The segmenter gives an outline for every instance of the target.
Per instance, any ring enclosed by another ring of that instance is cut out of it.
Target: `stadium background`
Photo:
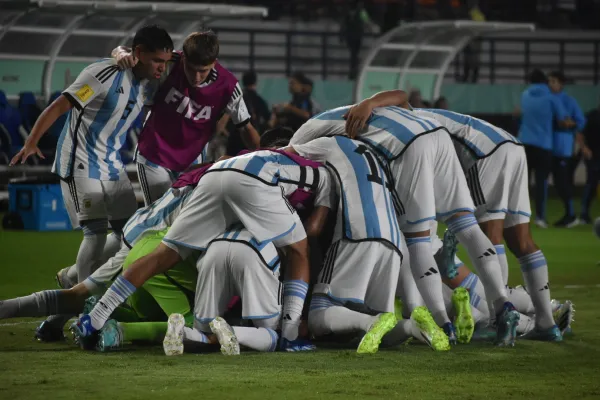
[[[59,127],[48,134],[43,144],[48,160],[34,159],[29,165],[7,168],[8,158],[18,149],[41,109],[89,63],[106,56],[119,44],[129,44],[136,29],[146,23],[158,23],[168,29],[179,46],[187,33],[207,26],[218,32],[221,43],[220,61],[239,76],[252,68],[258,75],[258,91],[270,105],[289,101],[288,76],[300,70],[314,82],[312,97],[323,109],[349,103],[369,92],[400,87],[408,91],[419,89],[424,99],[432,102],[444,95],[451,110],[478,115],[515,133],[518,126],[516,109],[530,69],[563,70],[571,80],[566,90],[576,98],[584,112],[598,107],[600,72],[600,6],[598,0],[482,0],[478,2],[488,24],[468,25],[481,17],[469,11],[474,1],[414,0],[378,0],[363,2],[374,26],[361,37],[359,61],[384,44],[378,39],[401,22],[445,21],[438,30],[441,37],[473,31],[479,71],[476,82],[464,82],[465,63],[473,65],[472,52],[455,51],[436,94],[432,71],[399,76],[399,62],[408,48],[387,43],[401,51],[372,60],[380,78],[357,87],[357,79],[348,79],[352,66],[348,44],[340,38],[340,26],[347,12],[360,2],[345,0],[313,0],[227,1],[210,7],[196,2],[136,2],[28,0],[0,2],[0,89],[7,99],[0,98],[0,132],[0,199],[6,199],[9,178],[47,176]],[[588,225],[567,229],[531,229],[549,261],[553,298],[573,300],[578,310],[573,334],[560,346],[519,341],[516,349],[497,350],[485,344],[462,345],[445,354],[434,354],[422,346],[412,346],[361,358],[351,351],[320,351],[314,354],[247,354],[234,360],[215,355],[166,359],[159,348],[136,347],[127,351],[97,356],[83,353],[70,344],[39,344],[30,340],[38,319],[0,321],[0,398],[94,398],[173,398],[177,396],[201,396],[206,399],[301,398],[445,398],[459,396],[470,399],[506,396],[517,398],[597,398],[600,394],[598,359],[600,355],[600,321],[597,310],[600,294],[599,242]],[[57,270],[73,263],[81,237],[79,232],[0,231],[0,299],[22,295],[54,286],[53,277]],[[419,68],[440,71],[439,52],[417,58]],[[509,256],[511,286],[522,283],[517,261]],[[549,221],[559,218],[561,210],[556,199],[549,200]],[[524,23],[502,32],[492,22]],[[130,156],[138,126],[132,128],[126,156]],[[580,185],[585,177],[580,167],[576,182]],[[600,210],[596,201],[591,214],[598,217]],[[246,10],[230,4],[264,8]],[[457,20],[466,21],[463,30],[456,26]],[[129,177],[136,179],[133,167]]]

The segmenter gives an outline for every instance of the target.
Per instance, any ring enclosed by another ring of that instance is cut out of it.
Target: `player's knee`
[[[81,223],[84,236],[106,235],[108,230],[108,219],[94,219],[92,220],[82,221]]]
[[[479,224],[482,231],[490,240],[494,245],[499,245],[503,243],[503,231],[504,219],[499,219],[497,220],[492,220],[483,222]]]
[[[535,252],[539,250],[539,248],[534,241],[531,234],[528,223],[524,224],[521,224],[505,229],[504,236],[507,245],[510,251],[518,258]]]
[[[403,232],[406,239],[410,238],[429,237],[430,235],[430,230],[421,230],[423,231],[413,232]]]

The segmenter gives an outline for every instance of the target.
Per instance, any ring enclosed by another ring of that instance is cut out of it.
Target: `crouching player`
[[[342,136],[317,139],[302,145],[295,145],[287,150],[293,151],[306,158],[326,163],[335,179],[339,201],[337,220],[333,242],[328,251],[314,291],[309,314],[309,330],[316,336],[362,332],[364,336],[357,349],[358,353],[376,353],[382,339],[388,332],[396,330],[407,339],[415,335],[438,350],[449,350],[448,338],[436,324],[425,307],[413,312],[413,320],[398,321],[394,312],[394,300],[402,259],[401,249],[405,246],[396,215],[395,199],[382,166],[377,162],[375,156],[361,143]]]

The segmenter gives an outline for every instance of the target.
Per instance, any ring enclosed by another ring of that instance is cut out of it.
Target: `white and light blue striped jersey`
[[[212,240],[211,243],[217,241],[225,241],[242,243],[247,245],[255,251],[265,266],[275,273],[279,270],[280,264],[280,258],[275,246],[270,242],[267,241],[260,243],[253,237],[251,233],[244,228],[242,224],[236,224],[228,229],[225,233]]]
[[[319,170],[320,165],[318,162],[307,160],[293,154],[289,154],[273,150],[262,150],[249,153],[218,162],[209,168],[207,173],[218,170],[233,170],[254,177],[263,182],[269,185],[278,185],[283,188],[283,193],[286,197],[299,188],[305,189],[309,189],[314,193],[318,193],[320,182],[323,178]]]
[[[144,90],[147,80],[138,81],[131,70],[119,70],[114,59],[105,59],[90,65],[81,72],[73,84],[68,87],[63,93],[73,105],[58,141],[54,165],[52,171],[64,179],[73,176],[112,181],[127,178],[119,151],[126,141],[127,131],[142,109],[144,101]]]
[[[393,160],[399,157],[415,138],[422,134],[444,128],[436,121],[428,118],[422,118],[409,110],[393,106],[387,107],[375,108],[369,120],[366,130],[360,134],[359,139],[369,144],[389,161]],[[318,137],[337,135],[345,135],[345,120],[343,116],[352,106],[346,106],[327,111],[316,116],[305,123],[294,135],[290,143],[292,145],[306,143]]]
[[[386,176],[384,169],[370,149],[363,143],[344,136],[333,136],[335,137],[319,138],[302,145],[293,145],[294,149],[302,156],[326,163],[327,167],[331,169],[336,182],[339,199],[338,215],[334,240],[343,238],[354,241],[375,240],[382,240],[390,243],[400,250],[402,239],[397,216],[395,195],[390,189],[391,185]]]
[[[183,191],[171,188],[162,197],[146,207],[137,210],[124,226],[123,233],[123,238],[126,244],[131,247],[142,237],[145,232],[153,231],[151,232],[161,231],[171,226],[191,196],[192,191]]]
[[[470,150],[475,157],[479,159],[487,157],[499,146],[506,143],[521,144],[519,140],[508,132],[485,121],[471,116],[440,109],[414,109],[415,114],[419,116],[434,119],[447,129],[454,139]]]

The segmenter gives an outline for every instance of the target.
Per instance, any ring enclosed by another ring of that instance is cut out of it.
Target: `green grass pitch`
[[[311,354],[262,354],[247,352],[238,357],[225,357],[219,353],[166,358],[160,347],[150,348],[134,347],[112,354],[84,353],[71,343],[43,344],[31,340],[36,319],[0,320],[0,399],[138,399],[142,398],[171,399],[186,398],[207,399],[347,399],[351,398],[466,399],[503,399],[512,398],[579,399],[600,397],[600,275],[600,240],[593,235],[589,225],[568,230],[552,229],[542,230],[533,228],[535,239],[544,251],[549,263],[552,298],[573,300],[577,311],[573,335],[558,344],[519,341],[514,349],[498,349],[484,343],[458,346],[445,353],[435,353],[420,344],[382,351],[374,355],[358,355],[351,351],[322,350]],[[54,278],[55,271],[74,262],[81,232],[40,233],[0,231],[0,299],[28,294],[34,291],[55,287]],[[510,257],[510,284],[515,285],[522,282],[516,259]],[[560,212],[558,204],[552,201],[550,221],[558,219]],[[594,214],[599,215],[597,204]]]

